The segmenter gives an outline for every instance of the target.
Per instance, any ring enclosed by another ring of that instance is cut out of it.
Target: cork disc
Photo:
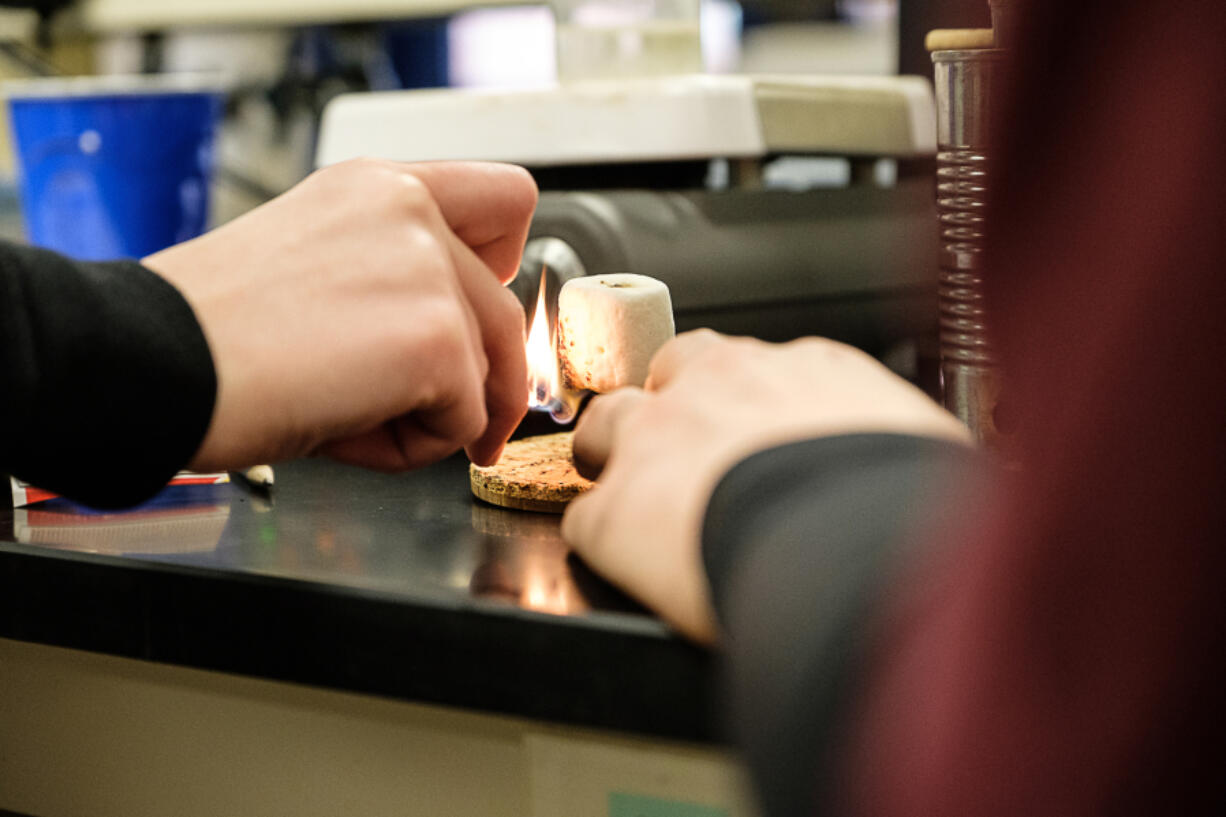
[[[995,47],[995,42],[993,29],[937,29],[929,32],[925,39],[925,48],[929,51],[980,49],[990,49]]]
[[[553,434],[525,438],[508,443],[498,463],[489,467],[470,466],[470,482],[472,493],[481,500],[507,508],[560,514],[572,499],[590,488],[594,484],[575,472],[572,460],[573,431]]]

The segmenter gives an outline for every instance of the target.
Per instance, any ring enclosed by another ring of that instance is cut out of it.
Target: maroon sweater
[[[1019,44],[1012,104],[1006,109],[988,255],[989,293],[1021,428],[1017,447],[1023,470],[1005,478],[995,500],[971,507],[973,520],[947,529],[893,588],[893,603],[878,613],[881,631],[843,763],[849,779],[843,802],[850,812],[877,815],[1059,815],[1224,813],[1226,806],[1226,542],[1220,509],[1226,500],[1226,343],[1226,91],[1226,7],[1216,0],[1165,3],[1033,1]]]
[[[1009,378],[1005,404],[1019,429],[1010,456],[1021,469],[1000,470],[950,445],[890,435],[861,435],[806,442],[758,454],[730,471],[711,500],[704,527],[704,560],[727,640],[728,711],[769,817],[819,813],[862,815],[1066,815],[1226,813],[1226,539],[1218,506],[1226,500],[1226,387],[1219,322],[1226,319],[1226,107],[1226,8],[1216,0],[1155,3],[1034,1],[1024,20],[998,146],[986,271],[998,343]]]

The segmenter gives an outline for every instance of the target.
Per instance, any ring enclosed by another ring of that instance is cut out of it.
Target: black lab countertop
[[[278,466],[276,487],[266,499],[235,484],[185,490],[126,513],[97,515],[59,501],[0,513],[0,637],[133,658],[568,724],[689,740],[714,740],[711,700],[713,660],[587,570],[561,543],[558,517],[499,509],[470,498],[466,460],[456,457],[415,473],[389,477],[314,459]]]

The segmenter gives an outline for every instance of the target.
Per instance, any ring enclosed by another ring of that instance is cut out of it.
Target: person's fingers
[[[500,285],[499,279],[509,280],[517,269],[536,197],[535,183],[523,168],[491,163],[435,163],[398,166],[429,192],[429,208],[419,216],[433,222],[436,235],[444,237],[443,246],[462,290],[457,293],[469,315],[468,334],[481,367],[479,408],[485,421],[476,435],[457,438],[448,423],[471,419],[476,407],[465,403],[415,413],[425,430],[443,439],[460,439],[477,465],[489,465],[496,461],[508,437],[527,410],[527,372],[524,351],[524,313],[517,299]]]
[[[384,472],[391,473],[407,470],[408,466],[392,432],[384,424],[373,430],[357,435],[328,441],[311,453],[328,457],[342,463]]]
[[[465,446],[473,462],[479,465],[491,465],[497,461],[507,439],[527,412],[527,367],[524,343],[524,312],[517,298],[496,281],[482,261],[463,243],[455,239],[451,246],[451,254],[467,301],[477,321],[480,342],[489,367],[484,379],[484,401],[487,414],[487,424],[482,435]]]
[[[527,410],[527,370],[524,352],[524,315],[518,300],[500,284],[486,262],[468,243],[486,236],[479,231],[511,212],[515,228],[525,233],[535,198],[535,187],[531,186],[531,203],[517,212],[514,197],[487,196],[479,213],[477,202],[456,192],[472,184],[491,185],[492,180],[480,178],[481,174],[504,177],[503,189],[515,186],[504,182],[520,180],[524,172],[511,166],[459,164],[410,166],[410,175],[432,191],[437,220],[434,230],[446,237],[444,246],[461,288],[459,295],[472,316],[468,331],[483,366],[481,373],[481,400],[486,421],[478,435],[462,440],[472,460],[481,466],[496,463],[504,444]],[[445,430],[437,427],[430,411],[417,413],[427,430],[447,439]],[[494,240],[514,251],[516,268],[523,241],[514,238],[509,245],[505,236]],[[467,238],[458,232],[467,231]]]
[[[479,439],[489,424],[484,392],[490,365],[482,338],[486,315],[478,314],[467,294],[468,289],[456,265],[454,247],[463,246],[448,227],[425,182],[413,176],[413,184],[424,188],[424,196],[413,196],[415,227],[405,233],[406,253],[415,260],[415,269],[406,272],[406,283],[411,283],[413,276],[425,276],[441,287],[433,301],[421,305],[427,317],[423,332],[414,332],[407,352],[411,357],[413,376],[402,384],[407,402],[400,410],[409,412],[408,417],[390,421],[398,439],[420,440],[421,453],[409,452],[405,455],[416,465],[425,465]],[[484,275],[491,287],[498,287],[487,270]]]
[[[408,402],[400,409],[409,413],[417,427],[432,437],[450,442],[454,450],[469,444],[481,437],[489,423],[484,394],[486,377],[490,367],[481,340],[483,317],[477,315],[459,287],[454,293],[439,299],[430,310],[432,320],[438,324],[426,334],[426,343],[415,343],[404,351],[411,356],[412,378],[403,384]]]
[[[591,401],[576,425],[573,447],[573,459],[576,470],[587,479],[595,480],[599,477],[614,447],[618,429],[648,398],[644,391],[636,387],[627,387],[605,395],[598,396]]]
[[[659,349],[651,361],[645,388],[649,391],[657,391],[667,386],[685,366],[687,362],[705,353],[709,353],[721,345],[729,342],[729,338],[712,330],[703,328],[684,333],[676,336]]]
[[[603,520],[607,511],[609,490],[598,483],[592,488],[575,498],[567,505],[562,518],[561,532],[564,541],[591,565],[599,569],[598,549],[602,532],[608,529]]]
[[[387,422],[368,432],[328,442],[316,452],[344,463],[390,473],[420,468],[443,459],[459,450],[460,445],[454,440],[440,438],[425,430],[413,416],[406,416]]]
[[[472,249],[495,274],[500,282],[505,283],[515,278],[538,196],[537,185],[527,170],[513,165],[483,162],[436,162],[399,166],[424,183],[431,192],[447,224],[460,240]]]
[[[659,516],[660,507],[645,507],[662,498],[676,499],[667,486],[660,485],[661,473],[642,468],[643,462],[628,464],[623,461],[610,465],[606,479],[570,502],[563,515],[561,530],[563,540],[594,570],[656,612],[686,636],[705,644],[716,644],[719,638],[695,540],[691,556],[690,545],[670,527],[679,510],[666,504],[664,516]],[[665,483],[676,484],[664,473]]]
[[[454,438],[440,437],[431,431],[419,413],[398,418],[387,425],[393,434],[395,443],[402,453],[408,470],[417,469],[433,463],[452,455],[462,447]]]
[[[483,383],[489,371],[490,366],[483,341],[483,327],[482,316],[478,315],[466,292],[466,287],[462,280],[457,280],[458,286],[451,296],[455,299],[455,311],[458,312],[464,328],[462,339],[467,348],[470,361],[475,365],[474,371],[479,381]],[[440,242],[440,253],[451,253],[454,237],[448,237]],[[449,375],[467,373],[466,368],[448,369],[440,373],[445,380]],[[446,362],[446,354],[442,362]],[[452,353],[459,353],[458,349]]]

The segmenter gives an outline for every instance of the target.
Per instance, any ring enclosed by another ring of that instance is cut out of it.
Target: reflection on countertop
[[[13,539],[18,543],[39,545],[60,550],[113,555],[162,555],[209,552],[215,549],[222,535],[230,515],[230,486],[223,484],[190,484],[168,487],[143,505],[124,511],[97,511],[58,497],[17,508],[13,512]]]
[[[215,548],[230,515],[230,505],[224,504],[106,514],[84,514],[70,510],[45,509],[37,507],[14,510],[13,535],[16,542],[83,552],[119,555],[128,554],[168,554],[210,551]]]
[[[471,495],[465,457],[459,456],[416,472],[390,477],[317,459],[278,465],[276,486],[267,498],[231,485],[218,486],[218,499],[182,513],[145,507],[119,515],[76,511],[76,519],[37,515],[68,512],[32,505],[22,514],[0,508],[0,637],[156,662],[555,722],[690,740],[715,740],[713,655],[693,645],[588,570],[560,540],[560,517],[481,506]]]
[[[591,573],[569,550],[560,537],[560,516],[508,510],[483,504],[470,495],[464,457],[457,457],[415,473],[388,476],[314,459],[277,466],[277,484],[269,496],[251,492],[237,484],[210,486],[207,493],[168,490],[148,504],[127,512],[97,513],[58,499],[12,512],[12,542],[54,549],[117,556],[135,562],[162,562],[239,573],[295,579],[422,600],[508,605],[543,613],[581,617],[594,611],[643,613],[641,608]],[[5,526],[0,514],[0,540]]]

